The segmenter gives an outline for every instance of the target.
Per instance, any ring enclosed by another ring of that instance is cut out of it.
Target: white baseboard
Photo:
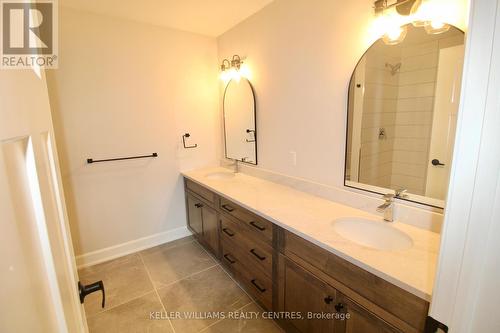
[[[186,226],[174,229],[141,238],[95,251],[76,256],[76,263],[78,268],[89,266],[100,263],[139,251],[159,245],[185,237],[189,236],[192,234]]]

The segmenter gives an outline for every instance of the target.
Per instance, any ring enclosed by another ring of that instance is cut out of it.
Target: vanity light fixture
[[[375,14],[382,20],[384,34],[382,38],[385,43],[389,45],[394,45],[403,41],[406,35],[407,30],[405,25],[409,23],[416,27],[424,27],[428,34],[438,34],[446,32],[450,29],[450,25],[436,19],[435,20],[436,10],[432,8],[431,0],[376,0],[374,3]]]
[[[405,26],[394,26],[387,30],[383,37],[383,41],[388,45],[394,45],[398,44],[403,41],[406,36],[407,32],[407,27]]]
[[[242,76],[243,77],[249,78],[249,71],[247,67],[243,65],[243,61],[239,55],[233,55],[232,60],[224,59],[220,67],[221,72],[220,77],[226,84],[229,80],[233,79],[239,82]]]

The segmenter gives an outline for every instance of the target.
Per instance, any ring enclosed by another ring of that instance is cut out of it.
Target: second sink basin
[[[208,173],[208,174],[204,176],[209,179],[216,179],[220,180],[231,179],[235,177],[235,175],[233,172],[229,172],[219,171],[221,172],[216,172]]]
[[[368,219],[353,217],[335,219],[333,223],[334,230],[342,237],[360,245],[375,249],[389,251],[409,249],[413,244],[411,237],[390,225],[390,223],[376,221]]]

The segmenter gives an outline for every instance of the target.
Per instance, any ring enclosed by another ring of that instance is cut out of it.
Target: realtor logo
[[[57,3],[53,0],[38,1],[34,2],[27,0],[0,0],[1,8],[1,35],[2,39],[1,44],[1,68],[29,68],[34,67],[57,68]]]

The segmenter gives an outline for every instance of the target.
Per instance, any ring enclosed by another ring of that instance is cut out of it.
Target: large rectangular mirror
[[[369,191],[383,194],[402,189],[408,190],[405,199],[437,207],[444,207],[444,202],[447,191],[455,134],[456,122],[459,102],[464,52],[464,32],[451,26],[436,33],[427,31],[422,27],[407,25],[407,34],[403,41],[393,45],[388,45],[381,39],[375,42],[366,52],[358,63],[352,76],[349,88],[347,134],[345,171],[345,185]]]
[[[231,159],[253,164],[257,164],[257,142],[256,119],[256,111],[255,98],[253,88],[249,80],[245,78],[238,79],[240,80],[232,79],[226,85],[223,100],[224,130],[225,140],[225,157]]]

